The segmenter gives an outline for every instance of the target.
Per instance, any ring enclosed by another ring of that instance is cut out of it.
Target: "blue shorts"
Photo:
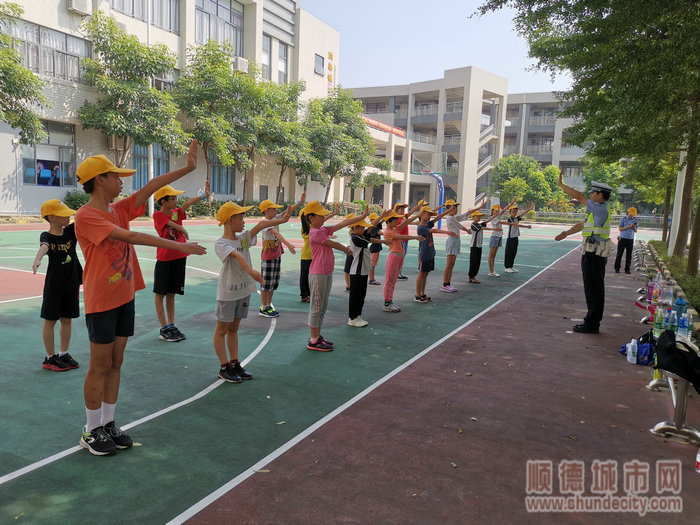
[[[495,247],[501,247],[502,243],[502,236],[491,236],[489,242],[489,246],[490,248]]]
[[[434,270],[434,258],[429,259],[424,261],[420,261],[419,266],[419,271],[422,272],[430,272]]]

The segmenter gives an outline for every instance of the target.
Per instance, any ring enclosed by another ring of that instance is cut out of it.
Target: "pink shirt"
[[[334,229],[327,227],[311,228],[309,235],[309,241],[312,253],[312,262],[309,269],[309,274],[332,274],[334,268],[335,262],[334,256],[332,248],[324,244],[330,237],[333,233]]]

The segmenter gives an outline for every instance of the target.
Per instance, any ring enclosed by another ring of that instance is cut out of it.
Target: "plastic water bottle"
[[[678,323],[678,334],[683,336],[685,337],[689,337],[688,330],[688,315],[687,313],[683,313]]]
[[[669,328],[670,315],[672,310],[671,308],[667,308],[664,315],[664,319],[663,330],[668,330]]]
[[[663,302],[668,305],[673,306],[674,304],[674,288],[671,282],[667,282],[666,284],[665,291],[665,298]]]
[[[700,473],[700,449],[699,449],[696,455],[696,459],[695,468],[696,472]]]
[[[633,338],[627,346],[627,361],[632,364],[636,364],[637,360],[637,351],[638,353],[637,343],[636,339]]]
[[[679,331],[678,330],[678,319],[675,310],[671,309],[668,310],[670,310],[669,317],[668,330],[675,332]]]
[[[655,311],[653,323],[653,335],[658,338],[664,330],[664,315],[663,310],[658,306]]]
[[[688,319],[687,338],[690,339],[693,335],[693,322],[694,322],[692,314],[688,312],[687,315],[686,313]]]
[[[653,294],[655,287],[655,281],[651,280],[647,283],[646,296],[646,301],[648,302],[652,302],[653,298]]]

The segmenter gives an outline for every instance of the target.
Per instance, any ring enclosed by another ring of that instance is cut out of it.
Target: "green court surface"
[[[143,247],[136,248],[147,287],[136,295],[136,332],[127,345],[116,420],[139,445],[110,457],[95,457],[76,446],[85,417],[82,388],[88,361],[88,343],[84,317],[74,320],[70,353],[81,363],[80,369],[57,373],[40,368],[44,353],[39,315],[42,277],[29,273],[40,231],[0,231],[0,321],[2,340],[0,351],[4,367],[0,382],[3,394],[0,409],[3,428],[0,456],[0,523],[72,523],[77,522],[166,523],[234,478],[251,475],[264,464],[261,460],[303,435],[309,428],[432,345],[489,308],[577,245],[576,241],[553,242],[553,236],[563,228],[540,226],[522,232],[516,266],[521,273],[503,274],[503,248],[498,252],[496,268],[500,278],[488,278],[486,238],[479,285],[467,284],[468,241],[465,237],[451,283],[461,291],[449,295],[439,291],[444,263],[444,236],[436,236],[436,271],[429,275],[427,293],[433,297],[432,305],[412,302],[415,289],[416,242],[410,244],[403,271],[410,279],[397,284],[395,301],[403,310],[396,315],[383,312],[382,286],[369,286],[363,316],[371,325],[360,329],[347,326],[347,303],[342,272],[344,257],[337,253],[334,286],[322,334],[335,343],[335,352],[319,353],[306,350],[308,304],[299,302],[298,272],[301,237],[298,221],[281,226],[282,233],[298,247],[296,255],[283,254],[281,283],[272,300],[281,315],[275,321],[257,316],[259,299],[253,296],[248,319],[242,322],[239,334],[241,360],[256,379],[239,384],[222,384],[216,377],[219,365],[212,346],[216,284],[220,264],[212,246],[223,230],[215,225],[189,224],[190,238],[210,248],[206,256],[189,256],[185,296],[177,297],[177,325],[188,337],[180,343],[160,342],[151,289],[155,249]],[[152,233],[150,223],[137,222],[132,229]],[[376,279],[384,282],[384,248]],[[254,267],[259,266],[260,246],[252,249]],[[23,290],[23,297],[5,296],[9,288]],[[347,242],[347,232],[340,230],[337,239]]]

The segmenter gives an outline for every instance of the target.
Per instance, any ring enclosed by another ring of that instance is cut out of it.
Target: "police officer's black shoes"
[[[599,333],[599,328],[597,327],[593,327],[584,323],[580,324],[578,324],[573,326],[573,330],[574,332],[583,333],[595,333],[595,334]]]

